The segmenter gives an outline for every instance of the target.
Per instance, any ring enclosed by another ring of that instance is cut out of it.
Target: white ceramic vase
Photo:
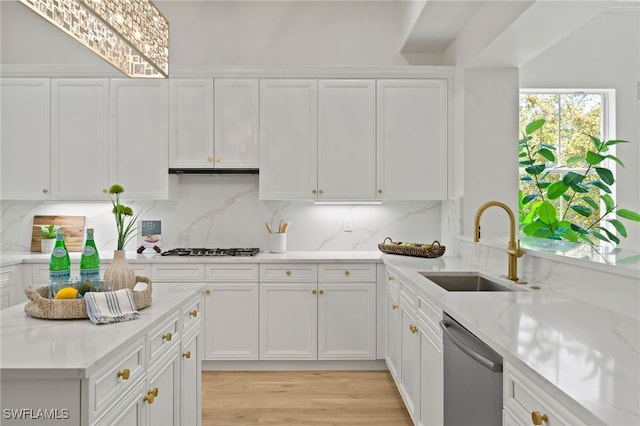
[[[51,254],[53,249],[55,245],[56,240],[55,238],[51,239],[47,239],[43,238],[40,240],[41,246],[41,253],[46,254]]]
[[[112,279],[112,287],[114,291],[125,288],[133,289],[136,283],[136,275],[134,270],[128,263],[126,259],[124,250],[114,250],[113,260],[105,272],[104,279]]]

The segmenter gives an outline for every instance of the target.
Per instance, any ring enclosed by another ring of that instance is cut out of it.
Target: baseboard
[[[279,370],[324,370],[375,371],[388,370],[384,360],[363,360],[353,361],[349,360],[341,361],[319,361],[315,360],[275,361],[268,360],[244,361],[210,361],[202,360],[202,371],[240,371]]]

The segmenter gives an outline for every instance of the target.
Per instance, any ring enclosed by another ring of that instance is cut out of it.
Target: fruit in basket
[[[431,244],[424,244],[423,243],[422,248],[426,248],[427,249],[431,247]]]
[[[74,299],[76,298],[78,294],[78,290],[72,287],[64,287],[57,292],[55,296],[55,299]]]
[[[415,245],[415,244],[410,242],[405,244],[407,245],[405,246],[410,247],[414,247]]]

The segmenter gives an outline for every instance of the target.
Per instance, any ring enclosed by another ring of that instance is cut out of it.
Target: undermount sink
[[[449,273],[427,272],[419,272],[423,276],[447,291],[463,292],[490,291],[515,291],[504,285],[491,280],[483,276],[477,272],[461,272]]]

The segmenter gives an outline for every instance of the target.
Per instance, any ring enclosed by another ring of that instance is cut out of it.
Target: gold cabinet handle
[[[388,280],[391,281],[395,278],[394,277],[390,275],[388,275]]]
[[[196,310],[194,310],[189,313],[189,315],[192,317],[197,317],[198,313],[198,311]],[[209,291],[210,293],[210,290],[206,290]]]
[[[215,162],[220,162],[220,157],[216,156],[215,158]]]
[[[319,289],[319,294],[322,295],[326,292],[325,291],[321,289],[320,291]]]
[[[190,359],[191,354],[190,351],[187,351],[183,353],[182,356],[183,357],[187,359]]]
[[[108,189],[104,188],[103,188],[102,192],[104,193],[102,194],[107,194],[108,193]]]
[[[155,397],[150,391],[143,399],[143,401],[145,401],[149,404],[153,404]]]
[[[378,189],[377,193],[378,192],[380,194],[384,191],[382,189]]]
[[[416,326],[412,324],[411,325],[410,323],[409,328],[412,334],[414,334],[418,332],[418,330],[417,326]]]
[[[318,193],[321,194],[325,193],[324,192],[323,189],[319,189]]]
[[[210,295],[211,294],[211,290],[210,289],[206,289],[205,292],[206,295]]]
[[[207,161],[210,162],[214,161],[213,160],[213,158],[211,157],[207,157]]]
[[[543,422],[548,422],[548,417],[546,414],[542,414],[538,411],[533,411],[531,414],[532,421],[534,425],[542,425]]]
[[[288,276],[292,275],[291,274],[291,271],[288,270],[284,273]]]
[[[316,295],[317,294],[317,290],[315,289],[314,289],[311,291],[312,295]]]
[[[312,194],[316,194],[317,193],[316,189],[313,189],[312,192]]]
[[[163,340],[170,341],[172,340],[172,333],[167,333],[162,336],[162,338]]]
[[[155,397],[157,397],[159,392],[157,387],[155,387],[149,391],[148,394],[152,394]]]
[[[122,378],[124,380],[128,380],[130,376],[130,371],[129,369],[125,369],[121,371],[119,371],[117,372],[117,376],[118,378]]]
[[[392,306],[391,306],[393,310],[399,309],[398,308],[398,304],[394,304],[396,303],[392,304]]]
[[[351,275],[350,274],[350,271],[346,270],[345,272],[344,270],[344,275],[347,276]]]
[[[47,194],[48,192],[48,190],[47,189],[43,189],[42,192],[43,194]]]

